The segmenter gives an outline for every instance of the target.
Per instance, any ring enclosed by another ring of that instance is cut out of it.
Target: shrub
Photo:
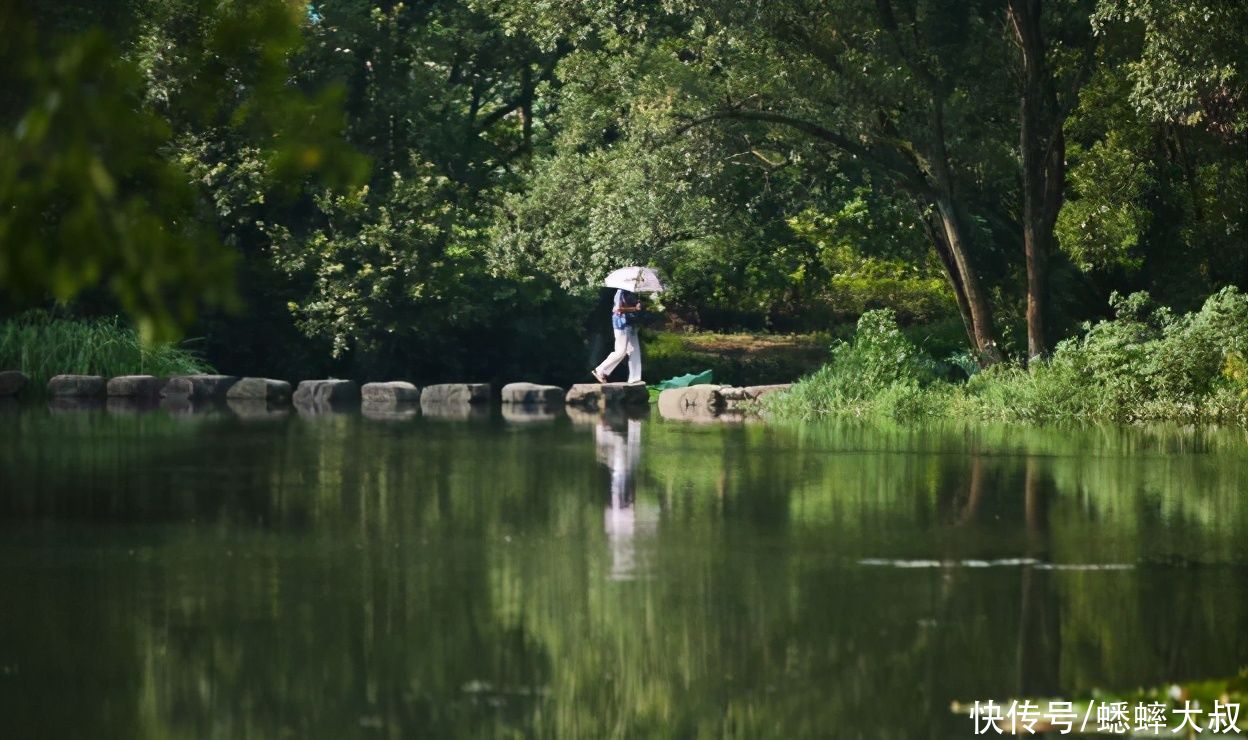
[[[1085,326],[1085,334],[1059,343],[1049,361],[1037,364],[1029,374],[1045,390],[1041,399],[1049,409],[1047,416],[1096,417],[1129,420],[1208,417],[1221,418],[1231,411],[1218,399],[1235,385],[1223,372],[1230,358],[1241,355],[1248,340],[1248,297],[1231,287],[1212,295],[1199,311],[1178,316],[1165,307],[1155,305],[1146,293],[1110,297],[1116,318]]]
[[[1111,297],[1115,318],[1085,325],[1082,335],[1059,342],[1049,360],[1035,362],[1028,368],[1004,363],[973,375],[965,384],[934,382],[932,360],[902,335],[890,313],[881,311],[864,313],[853,340],[834,348],[831,362],[768,404],[780,416],[806,417],[842,413],[911,417],[936,414],[985,419],[1036,421],[1063,419],[1106,419],[1132,421],[1171,419],[1248,422],[1248,302],[1248,297],[1230,286],[1208,298],[1201,310],[1181,315],[1156,304],[1144,293]]]
[[[895,314],[889,308],[865,312],[860,318],[853,339],[833,345],[829,363],[797,383],[790,392],[773,397],[768,406],[780,415],[804,418],[828,414],[881,415],[904,417],[934,413],[943,402],[943,394],[928,390],[936,376],[935,363],[914,344],[898,327]]]

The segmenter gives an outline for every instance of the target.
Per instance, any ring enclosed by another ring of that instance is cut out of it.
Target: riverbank
[[[645,374],[650,383],[682,374],[713,370],[714,383],[738,386],[748,386],[790,382],[816,371],[827,361],[832,336],[823,332],[783,334],[654,331],[643,334],[643,353]]]
[[[980,371],[970,357],[938,359],[925,341],[906,335],[889,310],[866,312],[849,340],[834,342],[828,334],[791,335],[648,332],[644,342],[646,377],[652,381],[711,368],[716,384],[742,387],[778,384],[801,378],[788,392],[773,394],[761,406],[775,418],[804,420],[833,416],[893,418],[903,420],[951,418],[1013,422],[1086,421],[1167,421],[1248,424],[1248,296],[1230,287],[1210,297],[1200,309],[1184,314],[1154,303],[1144,293],[1111,299],[1115,318],[1087,325],[1079,335],[1060,342],[1050,357],[1024,368],[1017,364],[1002,364]],[[136,332],[115,320],[69,320],[39,314],[0,323],[0,367],[25,371],[34,393],[40,394],[52,376],[64,373],[110,377],[132,375],[167,377],[213,372],[208,361],[182,346],[143,347]]]
[[[210,343],[142,345],[138,332],[117,317],[67,318],[34,311],[0,322],[0,370],[19,370],[27,376],[32,394],[41,395],[51,377],[66,374],[110,377],[136,375],[163,377],[217,373],[217,358],[200,353],[195,348]],[[651,383],[685,373],[712,370],[717,384],[744,386],[789,382],[818,369],[827,359],[832,336],[824,333],[779,334],[751,333],[676,332],[647,330],[643,343],[646,377]],[[283,376],[295,382],[313,376],[353,377],[358,380],[370,380],[372,373],[358,373],[347,367],[325,369],[326,362],[311,361],[302,376]],[[500,384],[514,380],[516,373],[499,373],[497,367],[479,367],[464,373]],[[242,370],[244,374],[264,374],[252,366],[230,368],[226,361],[220,365],[223,372]],[[571,385],[580,375],[576,374],[559,385]],[[546,382],[557,382],[559,378],[541,378]]]
[[[877,416],[901,419],[954,418],[1016,422],[1042,422],[1062,420],[1139,422],[1160,420],[1248,424],[1248,296],[1231,287],[1211,296],[1200,310],[1181,315],[1155,304],[1143,293],[1111,298],[1116,318],[1086,325],[1082,334],[1059,343],[1050,357],[1024,368],[1017,364],[1002,364],[980,371],[971,366],[966,381],[948,379],[943,367],[900,332],[891,310],[864,313],[854,338],[833,348],[830,362],[783,393],[766,400],[767,411],[780,418],[807,419],[829,416]]]

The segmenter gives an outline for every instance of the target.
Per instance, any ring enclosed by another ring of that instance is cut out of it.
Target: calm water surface
[[[965,427],[690,425],[649,418],[448,419],[238,414],[227,409],[194,413],[60,412],[28,407],[0,411],[0,736],[19,738],[378,738],[521,735],[562,736],[954,737],[970,735],[970,720],[952,715],[950,702],[1021,696],[1071,696],[1233,675],[1248,663],[1248,438],[1243,430]]]

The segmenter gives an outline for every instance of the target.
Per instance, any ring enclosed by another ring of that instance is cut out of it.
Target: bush
[[[1029,369],[1005,363],[976,374],[963,384],[934,381],[934,362],[901,334],[891,314],[883,311],[864,313],[853,340],[834,348],[832,362],[768,404],[778,415],[802,418],[830,414],[884,415],[898,417],[941,415],[1013,421],[1038,421],[1064,419],[1099,419],[1133,421],[1172,419],[1248,422],[1248,297],[1231,286],[1211,296],[1199,311],[1181,315],[1155,304],[1145,293],[1110,298],[1116,318],[1085,325],[1083,335],[1059,342],[1050,359],[1033,363]]]
[[[882,415],[904,417],[934,413],[943,399],[943,394],[930,392],[929,388],[936,378],[936,364],[911,341],[898,327],[895,315],[889,308],[865,312],[859,320],[853,339],[833,345],[830,363],[798,382],[790,392],[773,397],[769,405],[778,415],[805,418],[829,414]]]
[[[1135,421],[1165,419],[1243,419],[1243,395],[1248,386],[1235,370],[1248,342],[1248,297],[1231,286],[1210,297],[1199,311],[1181,315],[1154,304],[1145,292],[1110,298],[1116,318],[1085,326],[1084,335],[1059,343],[1049,361],[1034,364],[1029,372],[1016,368],[997,369],[977,376],[965,386],[965,407],[975,416],[998,418],[1099,418]]]
[[[18,369],[30,377],[32,388],[43,389],[51,377],[58,374],[91,374],[109,377],[130,374],[149,374],[159,376],[211,372],[212,368],[194,352],[184,347],[167,344],[143,345],[135,329],[115,318],[83,319],[58,318],[41,311],[33,311],[0,323],[0,369]]]

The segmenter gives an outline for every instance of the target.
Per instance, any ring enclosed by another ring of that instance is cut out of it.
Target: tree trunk
[[[928,84],[932,96],[930,115],[933,149],[927,174],[935,196],[935,203],[945,243],[961,283],[965,299],[972,321],[972,345],[975,349],[977,361],[983,368],[1003,360],[997,341],[991,307],[981,287],[980,282],[968,256],[969,242],[966,238],[959,210],[955,205],[954,182],[946,140],[943,99],[940,93],[940,86],[924,67],[919,67]]]
[[[981,367],[1001,362],[1003,357],[997,342],[991,308],[974,269],[970,263],[967,251],[967,244],[957,211],[950,199],[944,197],[936,199],[937,212],[945,243],[958,273],[950,278],[960,281],[971,320],[972,340]]]
[[[973,318],[960,272],[944,237],[943,226],[935,215],[921,213],[921,221],[928,238],[932,243],[945,271],[945,275],[954,293],[967,336],[969,346],[977,347]]]
[[[1032,360],[1045,356],[1048,351],[1045,323],[1047,308],[1047,260],[1053,244],[1056,216],[1062,204],[1065,172],[1065,148],[1062,133],[1062,117],[1058,109],[1054,82],[1046,61],[1042,22],[1041,0],[1009,0],[1008,14],[1022,59],[1022,80],[1019,98],[1020,112],[1019,140],[1023,198],[1023,236],[1027,276],[1027,305],[1028,357]]]

